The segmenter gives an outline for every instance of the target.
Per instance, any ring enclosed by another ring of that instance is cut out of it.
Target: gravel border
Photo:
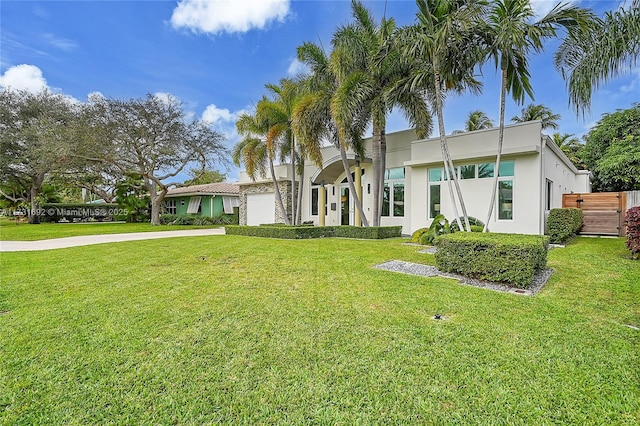
[[[553,269],[545,269],[537,273],[530,284],[525,289],[515,288],[504,284],[470,278],[457,274],[439,271],[436,267],[397,260],[392,260],[375,266],[373,268],[412,275],[427,277],[439,276],[456,279],[462,284],[483,288],[496,291],[505,292],[521,295],[526,295],[530,296],[535,294],[542,289],[553,272]]]

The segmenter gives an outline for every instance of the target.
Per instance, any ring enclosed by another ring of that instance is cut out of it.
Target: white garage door
[[[275,222],[275,193],[265,193],[263,194],[247,194],[247,225],[252,225],[269,224]]]

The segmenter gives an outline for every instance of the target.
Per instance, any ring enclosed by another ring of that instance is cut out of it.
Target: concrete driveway
[[[225,234],[224,228],[216,228],[214,229],[197,229],[191,230],[169,231],[135,233],[119,234],[112,234],[81,236],[45,240],[31,241],[0,241],[0,252],[31,251],[39,251],[90,245],[107,243],[142,240],[182,237],[221,235]]]

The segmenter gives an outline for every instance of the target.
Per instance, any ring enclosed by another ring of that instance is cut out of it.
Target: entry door
[[[353,225],[354,221],[354,202],[351,196],[349,188],[346,184],[340,187],[340,225]]]

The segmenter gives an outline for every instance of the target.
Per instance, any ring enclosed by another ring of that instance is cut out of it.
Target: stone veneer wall
[[[266,182],[268,183],[241,184],[239,190],[240,205],[239,212],[239,221],[240,225],[247,225],[247,194],[268,193],[274,193],[273,182]],[[285,209],[289,211],[291,210],[291,181],[279,181],[278,185],[283,201]],[[277,201],[274,200],[275,220],[276,223],[285,223],[284,214],[280,209]],[[291,219],[290,214],[288,219]]]

